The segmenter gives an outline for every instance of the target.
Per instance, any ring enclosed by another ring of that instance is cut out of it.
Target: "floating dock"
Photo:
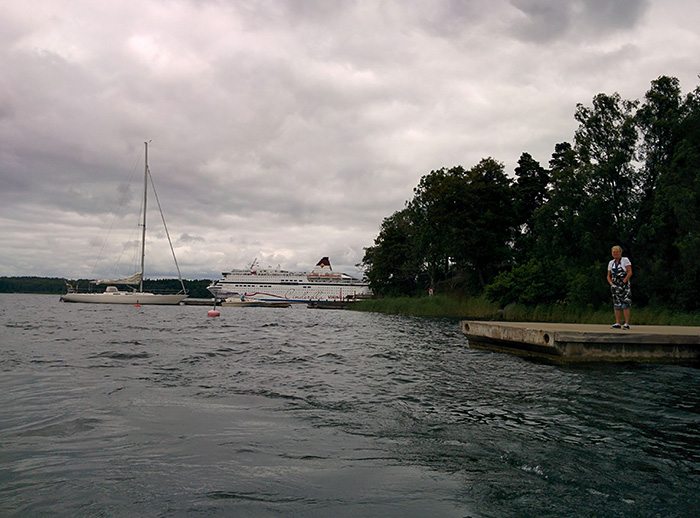
[[[291,303],[287,302],[283,302],[250,300],[226,300],[221,303],[221,306],[226,307],[256,307],[279,308],[287,308],[291,307]]]
[[[312,301],[307,304],[307,308],[312,309],[347,309],[355,302],[341,301]]]
[[[630,330],[612,329],[609,325],[471,321],[461,321],[461,329],[468,338],[470,347],[545,359],[563,363],[598,362],[623,362],[700,363],[700,327],[670,326],[633,326]]]
[[[179,304],[184,305],[210,306],[214,305],[214,298],[195,298],[189,297],[185,299]],[[221,299],[216,299],[216,305],[221,305]]]

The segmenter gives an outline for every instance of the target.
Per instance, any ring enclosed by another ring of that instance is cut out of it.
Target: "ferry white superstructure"
[[[260,268],[256,259],[248,269],[235,269],[222,273],[223,277],[209,285],[208,290],[217,298],[222,299],[238,297],[248,300],[279,301],[305,303],[319,301],[344,301],[369,297],[372,293],[367,282],[343,273],[333,272],[329,259],[325,257],[319,261],[314,269],[310,273],[292,272],[278,268]]]

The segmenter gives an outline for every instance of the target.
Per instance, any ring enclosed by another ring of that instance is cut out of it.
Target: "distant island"
[[[77,280],[61,278],[28,276],[18,276],[14,277],[0,277],[0,293],[17,293],[50,294],[60,295],[66,293],[67,283],[69,282],[74,285],[87,286],[90,280],[82,279]],[[212,298],[211,294],[206,288],[213,282],[208,279],[184,280],[189,296],[195,298]],[[144,284],[144,290],[180,290],[179,279],[145,279]]]

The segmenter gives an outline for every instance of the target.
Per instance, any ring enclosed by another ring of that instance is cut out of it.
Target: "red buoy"
[[[212,309],[207,312],[208,317],[219,317],[221,312],[215,309]]]

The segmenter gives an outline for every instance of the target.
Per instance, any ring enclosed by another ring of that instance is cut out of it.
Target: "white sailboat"
[[[145,261],[146,220],[149,176],[157,202],[158,200],[148,164],[148,142],[144,142],[145,148],[144,189],[141,237],[141,254],[140,271],[126,278],[114,279],[103,279],[90,282],[95,285],[107,285],[104,292],[79,292],[70,285],[67,293],[60,298],[63,302],[71,302],[107,304],[156,305],[177,305],[185,299],[187,295],[178,264],[161,209],[161,215],[177,270],[179,279],[182,289],[179,293],[171,294],[144,292],[143,284]],[[123,290],[117,289],[119,285],[132,286],[138,285],[138,289],[134,288]]]

